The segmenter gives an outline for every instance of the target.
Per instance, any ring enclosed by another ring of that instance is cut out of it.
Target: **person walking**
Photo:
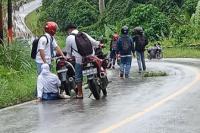
[[[116,57],[117,48],[117,44],[119,37],[120,36],[116,33],[115,33],[112,38],[110,45],[110,60],[112,68],[115,69]]]
[[[129,78],[130,68],[131,70],[132,57],[132,53],[134,56],[134,47],[133,42],[131,36],[130,38],[128,34],[129,32],[129,28],[127,26],[123,26],[121,30],[121,34],[122,34],[119,39],[117,43],[117,52],[120,56],[121,57],[120,68],[120,77],[123,78],[124,78],[124,74],[125,74],[125,78]]]
[[[139,73],[143,72],[141,71],[146,71],[145,57],[144,53],[146,45],[148,45],[148,40],[146,36],[145,38],[144,32],[142,27],[135,27],[133,31],[134,35],[133,37],[133,41],[135,45],[134,47],[136,53],[138,66],[139,70]]]

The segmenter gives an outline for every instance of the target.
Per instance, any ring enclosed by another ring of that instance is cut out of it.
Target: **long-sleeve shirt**
[[[41,74],[38,76],[37,83],[37,96],[38,98],[42,98],[43,93],[57,93],[59,92],[58,88],[61,84],[61,82],[58,77],[58,76],[50,72],[46,74]]]
[[[148,46],[148,41],[147,37],[146,37],[143,35],[137,35],[133,37],[133,41],[135,45],[134,47],[135,51],[141,52],[145,51],[145,48],[147,44]]]
[[[67,54],[69,57],[74,56],[76,61],[76,63],[81,64],[82,64],[82,56],[77,52],[78,50],[75,39],[75,36],[73,35],[69,35],[66,40],[66,45],[65,50],[67,53]],[[84,33],[88,38],[90,41],[93,47],[93,53],[92,55],[96,54],[95,53],[94,48],[98,48],[98,47],[100,43],[101,42],[97,41],[90,36],[88,34]],[[78,30],[74,30],[73,29],[72,34],[78,34],[79,31]]]
[[[117,43],[117,53],[118,53],[122,56],[131,56],[131,52],[132,53],[136,52],[134,50],[134,45],[132,40],[133,39],[128,36],[128,35],[124,35],[120,37]],[[123,49],[124,45],[123,47],[124,43],[123,41],[126,39],[128,42],[129,46],[128,51],[123,50]]]

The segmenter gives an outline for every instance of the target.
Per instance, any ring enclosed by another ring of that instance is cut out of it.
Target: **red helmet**
[[[44,31],[48,33],[52,36],[54,36],[57,30],[58,26],[55,22],[47,22],[44,29],[46,30]]]
[[[113,36],[113,40],[116,41],[118,40],[119,36],[116,32]]]

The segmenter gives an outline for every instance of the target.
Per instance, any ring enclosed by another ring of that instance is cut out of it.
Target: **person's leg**
[[[123,78],[124,77],[124,73],[126,62],[126,58],[124,57],[121,58],[120,69],[120,77]]]
[[[141,58],[143,69],[143,71],[146,71],[146,67],[145,60],[144,52],[141,52]]]
[[[78,91],[77,98],[83,98],[82,83],[83,76],[82,73],[82,65],[81,64],[77,64],[76,62],[75,67],[75,79],[77,86]]]
[[[139,69],[139,71],[140,73],[142,69],[141,62],[141,56],[140,52],[136,51],[137,61]]]
[[[125,74],[125,78],[129,78],[130,71],[131,67],[132,59],[131,57],[125,57],[127,58],[126,63]]]
[[[113,60],[112,64],[113,62],[113,67],[115,67],[116,59],[116,52],[117,51],[113,50]]]
[[[37,71],[38,76],[40,74],[42,70],[41,69],[42,63],[36,63]]]

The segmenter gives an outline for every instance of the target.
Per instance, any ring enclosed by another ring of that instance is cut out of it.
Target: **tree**
[[[3,14],[2,11],[3,13],[2,9],[3,5],[2,4],[2,0],[0,0],[0,44],[3,44]]]
[[[192,16],[191,20],[194,25],[199,26],[200,26],[200,1],[199,1],[196,8],[196,11]]]
[[[102,15],[105,9],[105,1],[103,0],[99,0],[99,11],[101,15]]]
[[[12,27],[13,29],[12,24],[12,0],[8,0],[8,43],[11,43],[13,38],[13,32]]]

